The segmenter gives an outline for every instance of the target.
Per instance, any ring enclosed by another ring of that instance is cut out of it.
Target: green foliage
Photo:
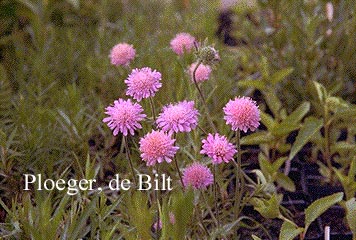
[[[181,192],[175,193],[177,194],[172,197],[172,211],[175,217],[176,222],[173,226],[173,231],[171,234],[172,239],[175,240],[184,239],[186,235],[193,213],[194,203],[193,205],[194,196],[194,192],[191,190],[188,191],[183,193]]]
[[[289,155],[289,159],[293,159],[294,157],[302,148],[314,135],[317,131],[319,131],[322,126],[323,122],[322,120],[311,117],[310,117],[305,120],[305,121],[297,136],[296,140],[292,147]]]
[[[337,176],[344,189],[345,194],[346,196],[347,201],[348,200],[354,197],[356,192],[356,183],[355,179],[356,175],[356,156],[354,156],[352,161],[347,175],[344,175],[341,170],[334,168],[333,169]]]
[[[151,239],[153,234],[151,230],[156,209],[152,195],[130,192],[117,194],[110,191],[81,193],[71,198],[59,192],[26,194],[22,189],[21,174],[25,172],[41,173],[47,177],[97,178],[99,183],[107,184],[107,173],[127,169],[127,162],[120,161],[123,153],[120,137],[114,138],[109,130],[102,122],[105,107],[120,96],[126,98],[124,80],[129,74],[129,68],[111,66],[108,57],[111,47],[121,41],[133,44],[138,54],[130,68],[148,66],[156,69],[162,73],[163,86],[153,99],[158,112],[165,104],[186,99],[195,100],[197,95],[186,70],[193,61],[193,54],[177,57],[169,47],[170,40],[177,32],[190,32],[200,42],[206,38],[215,43],[222,60],[213,71],[211,79],[200,85],[206,95],[212,118],[220,132],[228,136],[233,134],[223,120],[221,109],[230,98],[240,95],[252,95],[255,88],[260,91],[263,99],[259,99],[262,123],[267,129],[257,131],[242,138],[241,145],[260,145],[260,170],[256,170],[257,183],[247,177],[245,205],[252,196],[257,208],[265,217],[278,217],[280,196],[276,195],[276,184],[292,192],[295,188],[294,184],[280,169],[294,158],[307,142],[312,141],[315,152],[330,150],[329,155],[342,167],[333,170],[345,189],[346,197],[349,201],[348,209],[354,209],[352,199],[354,194],[356,114],[355,102],[355,51],[356,25],[352,1],[335,1],[335,21],[329,24],[323,16],[324,2],[260,1],[250,8],[239,9],[237,37],[245,40],[248,44],[226,49],[215,37],[218,0],[207,4],[202,0],[191,1],[191,9],[157,0],[143,1],[15,0],[1,0],[0,5],[0,143],[1,206],[6,211],[5,222],[0,224],[1,237],[44,239]],[[199,213],[193,215],[193,193],[165,192],[160,216],[163,224],[161,239],[205,238],[203,224],[217,238],[235,237],[235,227],[251,227],[263,229],[263,225],[245,216],[235,219],[231,218],[230,188],[232,171],[226,164],[220,167],[218,178],[221,226],[216,228],[207,208],[199,207]],[[203,135],[198,130],[179,136],[177,140],[180,148],[177,158],[181,167],[201,159],[199,152]],[[132,140],[132,153],[136,170],[143,173],[146,169],[139,157],[137,140],[153,127],[149,121]],[[302,230],[284,219],[281,235],[287,239],[297,235]],[[354,210],[348,210],[348,222],[354,232]],[[294,131],[298,131],[297,141],[292,145],[286,139]],[[329,128],[329,138],[319,132],[321,123]],[[168,164],[161,167],[174,178],[178,177]],[[199,126],[205,128],[207,121],[200,110]],[[209,206],[213,201],[212,192],[210,188],[206,191]],[[347,131],[347,140],[338,141],[341,131]],[[145,112],[150,117],[148,101],[142,101]],[[169,223],[169,212],[175,214],[176,224]],[[322,172],[327,172],[325,164],[320,162]],[[329,28],[333,30],[331,35],[324,34]],[[198,215],[203,218],[201,223],[195,219]],[[201,103],[197,101],[196,106],[201,110]],[[194,199],[199,206],[202,199]],[[250,20],[244,17],[248,11]]]
[[[346,218],[350,228],[353,234],[354,239],[356,236],[356,200],[355,198],[351,198],[345,203],[346,211]]]
[[[292,240],[304,231],[304,229],[297,226],[292,222],[288,221],[284,221],[281,228],[280,232],[279,237],[280,240]]]
[[[343,199],[344,194],[342,192],[340,193],[336,193],[332,195],[325,197],[319,199],[313,202],[305,211],[305,219],[304,236],[307,231],[311,223],[315,220],[329,208]]]
[[[255,210],[259,212],[263,217],[274,219],[272,218],[277,218],[281,215],[280,210],[279,211],[281,200],[282,202],[283,195],[281,195],[273,194],[269,199],[259,198],[252,198],[251,201],[252,205],[253,205]]]
[[[137,235],[138,238],[145,239],[151,239],[151,231],[150,229],[153,223],[153,214],[148,205],[148,198],[146,194],[142,192],[138,191],[135,191],[132,195],[132,196],[127,195],[127,200],[126,198],[128,212],[130,219],[131,226],[135,226]]]

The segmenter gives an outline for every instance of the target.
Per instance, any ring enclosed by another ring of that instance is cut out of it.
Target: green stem
[[[204,194],[202,190],[201,192],[201,195],[208,210],[212,218],[215,223],[216,227],[220,226],[218,224],[218,223],[217,219],[216,219],[214,214],[210,206],[207,201],[207,199],[206,199]]]
[[[156,201],[157,205],[157,223],[158,225],[157,224],[156,239],[158,240],[159,238],[159,233],[158,229],[160,220],[160,190],[158,189],[159,190],[154,190],[155,192]],[[159,167],[157,163],[156,168],[156,172],[159,177]]]
[[[178,173],[182,187],[183,192],[184,190],[184,183],[182,177],[182,175],[180,171],[176,157],[174,155],[173,159],[175,166],[176,169]],[[176,133],[174,133],[173,136],[174,139],[176,139]]]
[[[207,236],[210,236],[210,234],[208,230],[204,224],[200,214],[199,206],[197,203],[196,208],[197,214],[199,223],[200,223],[204,231]]]
[[[131,159],[129,146],[128,143],[128,137],[126,136],[125,135],[123,139],[124,141],[126,152],[126,156],[129,162],[130,167],[134,181],[134,183],[136,187],[138,186],[136,180],[133,164]]]
[[[330,152],[330,124],[328,116],[328,110],[327,106],[325,106],[324,113],[324,129],[325,145],[324,158],[327,164],[328,168],[330,172],[330,182],[333,183],[333,172],[331,159]]]
[[[155,109],[152,97],[149,97],[149,102],[151,107],[152,117],[155,124],[156,121],[156,116]]]
[[[243,197],[245,184],[244,174],[242,169],[241,154],[240,134],[240,130],[239,129],[236,133],[237,154],[237,162],[235,163],[236,169],[236,186],[235,192],[236,196],[235,209],[235,219],[237,219],[242,209],[241,205],[241,201]]]
[[[216,179],[217,165],[215,165],[214,167],[213,165],[213,170],[214,186],[214,199],[215,211],[218,227],[220,226],[219,215],[218,203],[217,190],[218,185]]]
[[[201,63],[202,63],[200,59],[193,70],[193,81],[198,91],[200,97],[203,103],[204,108],[205,108],[208,121],[211,126],[211,128],[215,131],[213,132],[217,132],[217,130],[210,116],[209,109],[207,105],[206,99],[205,98],[196,80],[196,72]]]

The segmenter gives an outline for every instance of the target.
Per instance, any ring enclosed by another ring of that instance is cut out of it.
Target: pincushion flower
[[[210,66],[208,65],[200,64],[197,69],[195,73],[195,80],[198,82],[202,82],[208,80],[211,74],[212,70]],[[195,67],[196,67],[197,63],[192,63],[189,69],[189,73],[191,77],[191,80],[194,81],[193,75]]]
[[[130,99],[124,100],[120,98],[120,99],[114,101],[113,106],[109,106],[104,109],[106,110],[105,114],[110,115],[102,120],[106,123],[112,131],[113,129],[113,135],[116,136],[120,131],[125,136],[127,136],[129,132],[133,136],[136,129],[141,129],[142,127],[139,121],[143,120],[147,116],[141,112],[143,112],[143,108],[137,103],[132,103]]]
[[[139,143],[140,145],[139,149],[141,153],[141,157],[143,161],[145,161],[147,166],[152,166],[157,163],[161,163],[166,160],[169,164],[179,148],[179,147],[173,145],[176,140],[171,138],[171,135],[159,130],[157,131],[154,130],[150,133],[149,133],[142,138]]]
[[[226,124],[231,125],[233,131],[241,130],[245,132],[249,129],[252,131],[256,130],[258,128],[260,119],[260,113],[255,101],[248,97],[237,97],[233,100],[230,100],[223,109],[225,114],[224,119],[226,120]]]
[[[127,83],[128,88],[126,92],[127,95],[131,96],[138,101],[140,101],[144,98],[153,97],[158,90],[162,85],[161,81],[160,83],[161,77],[161,73],[148,67],[143,67],[145,68],[137,69],[137,68],[133,70],[129,76],[125,81],[126,85]]]
[[[189,53],[194,47],[195,38],[188,33],[179,33],[171,40],[170,45],[172,50],[178,55],[182,55],[186,52],[188,52]]]
[[[158,127],[162,129],[163,131],[167,131],[171,134],[175,132],[188,132],[197,127],[198,121],[198,110],[195,109],[194,105],[194,101],[185,101],[187,100],[174,104],[170,104],[164,107],[162,111],[156,121]]]
[[[125,43],[119,43],[112,48],[109,56],[111,60],[111,64],[118,66],[119,65],[128,66],[131,61],[135,58],[136,52],[132,45]]]
[[[228,163],[231,159],[232,161],[234,156],[237,151],[234,145],[229,142],[225,136],[220,136],[217,132],[215,135],[209,134],[207,138],[202,141],[203,144],[202,149],[200,152],[201,154],[205,154],[212,159],[213,164],[219,164],[223,162],[224,162]]]
[[[192,165],[186,168],[183,172],[183,179],[184,187],[188,187],[190,186],[194,188],[195,189],[203,189],[212,184],[213,182],[213,176],[210,170],[210,169],[203,165],[198,163],[193,163]]]

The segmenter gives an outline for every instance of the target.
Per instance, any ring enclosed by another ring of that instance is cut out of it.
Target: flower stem
[[[327,106],[325,106],[324,109],[324,135],[325,141],[324,154],[324,158],[325,160],[330,173],[330,182],[333,183],[333,169],[330,153],[330,126],[328,110]]]
[[[217,165],[215,165],[214,167],[213,165],[213,170],[214,186],[214,197],[215,211],[218,227],[220,226],[219,217],[218,200],[217,193],[217,189],[218,185],[216,179]]]
[[[237,162],[235,163],[236,169],[236,188],[235,192],[236,198],[235,206],[235,210],[234,215],[235,213],[235,219],[237,219],[242,209],[241,208],[241,201],[243,197],[245,184],[242,167],[241,156],[241,152],[240,135],[240,131],[239,129],[236,133],[237,154]]]
[[[129,161],[130,168],[131,170],[134,181],[135,186],[137,186],[137,182],[136,181],[134,169],[130,154],[130,151],[128,143],[128,137],[126,136],[125,135],[123,139],[124,141],[126,152],[126,156]]]
[[[157,204],[157,222],[159,226],[160,218],[160,190],[153,190],[155,191],[155,195]],[[158,240],[159,238],[159,234],[158,227],[157,225],[156,238]],[[156,168],[156,172],[159,177],[159,167],[157,163]]]
[[[204,194],[202,190],[201,193],[201,194],[205,204],[212,218],[215,223],[216,227],[220,226],[218,224],[218,222],[210,206],[207,201],[207,199],[206,199]]]
[[[176,157],[175,156],[173,157],[174,161],[175,167],[178,173],[182,187],[182,188],[184,192],[184,183],[182,177],[182,175],[180,171]],[[173,136],[174,139],[176,139],[176,133],[174,133]]]
[[[151,107],[152,117],[155,124],[156,121],[156,116],[155,109],[152,97],[149,97],[149,102]]]
[[[202,101],[206,111],[208,121],[211,126],[212,129],[216,132],[217,132],[217,130],[210,116],[209,109],[207,105],[206,99],[205,98],[196,80],[196,72],[198,68],[202,62],[203,61],[199,60],[195,67],[193,71],[193,81],[198,91],[200,97]]]

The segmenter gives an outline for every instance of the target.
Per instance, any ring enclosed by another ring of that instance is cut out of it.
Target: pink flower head
[[[158,220],[160,221],[156,221],[153,226],[154,230],[156,231],[162,229],[162,224],[163,226],[161,219]],[[169,221],[173,226],[175,223],[175,217],[173,213],[171,212],[169,212]]]
[[[208,65],[200,64],[197,69],[195,73],[195,78],[197,82],[202,82],[209,79],[210,75],[212,71],[211,67]],[[193,73],[195,68],[197,64],[198,63],[192,63],[189,69],[189,73],[191,77],[191,80],[194,81],[193,77]]]
[[[109,56],[111,60],[111,64],[118,66],[119,65],[128,66],[131,61],[135,58],[136,52],[132,45],[125,43],[119,43],[112,48]]]
[[[255,101],[248,97],[237,97],[233,100],[230,100],[223,109],[225,114],[224,119],[226,120],[226,124],[230,124],[232,126],[232,130],[236,131],[241,130],[245,132],[249,129],[252,131],[256,130],[258,128],[260,119],[260,113]]]
[[[190,52],[194,47],[195,38],[189,34],[187,33],[179,33],[171,40],[170,45],[172,49],[176,54],[181,56],[182,54],[183,56],[184,52]]]
[[[202,149],[200,152],[201,154],[205,154],[212,159],[213,164],[219,164],[223,162],[223,161],[227,163],[231,160],[233,160],[233,156],[237,151],[234,146],[234,145],[229,142],[225,136],[220,136],[217,132],[215,135],[209,134],[207,138],[202,141],[203,144]]]
[[[106,107],[105,110],[106,110],[105,114],[110,115],[103,119],[103,122],[107,122],[107,124],[112,131],[113,129],[113,135],[116,136],[120,131],[126,137],[129,131],[131,135],[134,135],[134,130],[143,128],[139,122],[147,116],[141,112],[143,112],[143,108],[137,103],[132,103],[130,99],[127,100],[119,99],[114,101],[114,105]]]
[[[144,98],[147,98],[155,95],[155,94],[162,85],[161,81],[160,83],[161,77],[161,73],[154,70],[152,72],[152,69],[148,67],[143,67],[145,68],[137,69],[137,68],[133,70],[129,76],[125,81],[128,87],[126,94],[127,95],[131,96],[138,101],[140,101]]]
[[[161,131],[157,131],[153,130],[152,132],[145,135],[140,141],[140,147],[139,149],[141,153],[141,158],[145,161],[147,166],[154,166],[157,162],[160,163],[164,161],[171,162],[179,147],[174,146],[175,139],[172,139],[170,135]]]
[[[198,118],[198,111],[194,107],[194,101],[183,101],[176,104],[170,104],[167,106],[163,107],[163,111],[160,114],[156,121],[159,128],[160,128],[164,131],[168,131],[170,134],[174,132],[189,132],[197,126]]]
[[[196,189],[202,189],[212,184],[213,182],[213,176],[210,170],[210,169],[203,165],[198,163],[193,163],[192,165],[186,168],[183,172],[183,183],[185,187],[191,186]]]

